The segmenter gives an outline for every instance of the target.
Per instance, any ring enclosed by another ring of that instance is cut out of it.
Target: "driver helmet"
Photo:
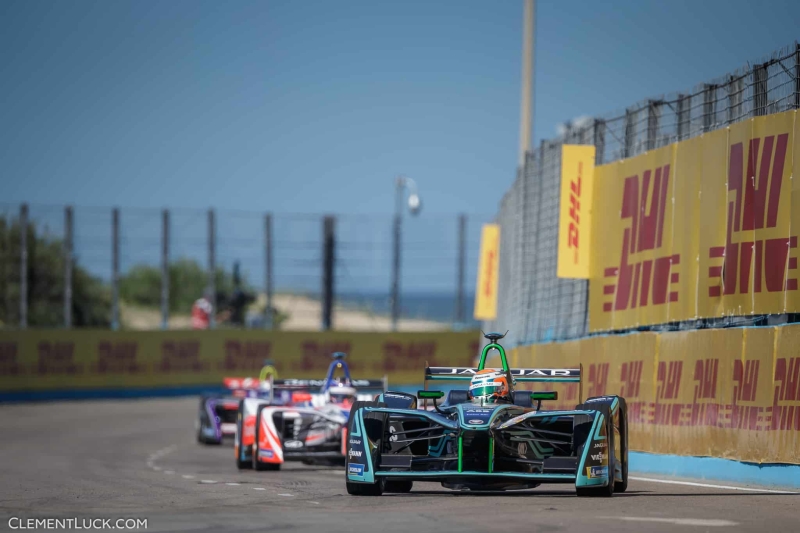
[[[497,402],[508,401],[511,395],[511,390],[506,373],[492,369],[485,369],[477,372],[472,378],[469,390],[469,396],[473,403],[481,405],[499,403]]]
[[[348,384],[340,383],[329,389],[328,393],[329,401],[335,404],[341,404],[350,405],[357,400],[357,390]]]

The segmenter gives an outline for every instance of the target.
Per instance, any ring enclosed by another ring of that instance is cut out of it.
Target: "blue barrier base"
[[[750,463],[718,458],[653,454],[641,452],[629,452],[629,470],[631,475],[642,474],[654,474],[713,481],[723,481],[736,483],[793,488],[800,488],[800,465],[782,464],[766,464]]]

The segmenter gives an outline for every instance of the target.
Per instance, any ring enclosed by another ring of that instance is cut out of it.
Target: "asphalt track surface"
[[[388,494],[378,498],[348,496],[345,490],[343,469],[289,465],[279,472],[237,471],[231,446],[202,446],[195,442],[194,423],[198,400],[186,398],[162,400],[92,401],[0,406],[0,530],[10,530],[9,518],[147,518],[147,531],[387,532],[546,532],[800,531],[800,495],[704,487],[631,480],[628,492],[609,499],[577,498],[570,485],[546,485],[533,490],[502,493],[452,492],[434,483],[417,483],[410,494]]]

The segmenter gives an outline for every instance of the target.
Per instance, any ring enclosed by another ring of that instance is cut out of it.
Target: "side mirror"
[[[531,398],[533,401],[552,400],[557,400],[558,396],[557,391],[536,391],[531,393]]]
[[[432,400],[440,399],[444,397],[444,392],[440,391],[434,391],[420,390],[417,394],[418,398],[423,399],[434,399]]]

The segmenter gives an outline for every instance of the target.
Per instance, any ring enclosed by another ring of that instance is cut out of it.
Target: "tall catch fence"
[[[190,329],[193,302],[207,294],[215,295],[218,313],[230,307],[237,288],[248,296],[241,322],[221,319],[216,327],[245,327],[259,329],[381,331],[392,330],[390,297],[394,262],[394,220],[392,215],[359,215],[281,214],[231,210],[127,208],[0,204],[0,329],[92,327],[118,329]],[[480,228],[491,216],[423,213],[416,217],[403,217],[400,247],[400,309],[397,330],[444,330],[476,327],[472,317],[472,296],[477,270]]]
[[[484,330],[510,330],[507,343],[514,345],[571,339],[589,335],[588,282],[584,280],[560,279],[556,275],[559,215],[561,148],[563,144],[593,144],[596,148],[596,164],[601,165],[628,158],[748,119],[800,108],[800,46],[796,43],[774,53],[767,59],[697,86],[693,90],[642,101],[620,112],[575,125],[567,124],[563,135],[555,139],[542,141],[540,146],[527,154],[524,165],[510,189],[503,198],[495,220],[501,226],[500,265],[497,319],[484,324]],[[646,329],[687,328],[762,323],[776,324],[793,320],[789,315],[732,317],[698,320],[687,323],[652,326]]]

